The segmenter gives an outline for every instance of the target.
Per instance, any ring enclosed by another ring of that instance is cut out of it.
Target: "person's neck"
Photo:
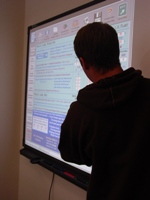
[[[93,69],[92,77],[91,78],[92,82],[96,82],[102,79],[109,77],[111,77],[122,72],[123,72],[123,70],[119,64],[118,66],[117,66],[113,69],[105,73],[98,72],[94,70]]]

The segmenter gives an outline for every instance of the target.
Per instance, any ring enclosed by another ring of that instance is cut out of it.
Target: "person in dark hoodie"
[[[150,199],[150,114],[150,80],[142,76],[142,72],[131,67],[123,71],[120,64],[119,57],[119,45],[117,33],[111,26],[105,23],[95,22],[82,27],[78,32],[74,41],[74,49],[77,56],[86,75],[93,83],[80,90],[76,101],[71,104],[66,117],[61,127],[60,141],[58,146],[62,157],[66,161],[78,164],[84,164],[88,166],[92,166],[92,170],[87,195],[87,200],[146,200]]]

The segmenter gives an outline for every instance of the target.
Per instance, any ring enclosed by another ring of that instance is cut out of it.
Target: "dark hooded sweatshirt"
[[[140,70],[136,70],[133,68],[129,68],[123,72],[112,77],[109,77],[87,86],[79,91],[77,98],[77,101],[72,103],[65,120],[62,125],[61,130],[61,134],[59,148],[61,155],[64,160],[78,164],[84,164],[88,166],[92,166],[92,170],[89,187],[87,193],[87,200],[150,200],[150,80],[143,77]]]

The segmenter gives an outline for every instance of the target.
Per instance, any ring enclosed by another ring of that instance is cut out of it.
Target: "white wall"
[[[20,122],[21,111],[20,113],[21,105],[21,99],[22,69],[23,47],[23,39],[24,17],[24,0],[0,0],[0,200],[17,200],[18,198],[19,164],[20,126]]]
[[[149,25],[150,13],[149,11],[150,7],[150,1],[144,0],[135,0],[135,16],[134,29],[133,48],[133,54],[132,66],[139,69],[142,69],[143,75],[146,77],[150,77],[150,38],[149,40],[150,34],[150,23]]]

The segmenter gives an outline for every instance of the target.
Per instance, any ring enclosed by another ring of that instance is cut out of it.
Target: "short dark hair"
[[[76,54],[78,58],[82,57],[86,62],[94,67],[99,70],[108,71],[116,67],[116,65],[120,65],[119,56],[120,52],[119,47],[118,35],[114,28],[108,24],[100,22],[93,22],[81,28],[78,32],[75,38],[74,43],[74,49]]]

